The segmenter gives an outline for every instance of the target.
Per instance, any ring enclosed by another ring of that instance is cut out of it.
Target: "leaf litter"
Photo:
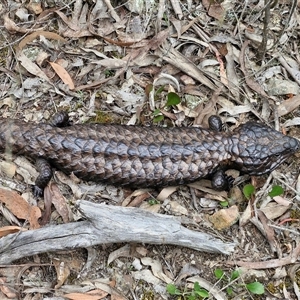
[[[264,2],[176,1],[129,1],[124,5],[118,5],[108,0],[87,1],[75,0],[67,4],[54,4],[50,1],[24,3],[12,0],[0,5],[1,25],[0,69],[0,104],[2,116],[47,122],[55,110],[68,110],[73,122],[78,123],[98,117],[104,122],[111,120],[119,123],[148,125],[153,123],[153,113],[159,109],[160,120],[156,126],[179,126],[206,125],[210,114],[219,114],[225,124],[224,130],[230,130],[250,119],[258,119],[285,129],[299,124],[299,50],[297,46],[299,23],[299,6],[287,1],[281,1],[271,9],[271,19],[266,24]],[[95,259],[85,276],[89,284],[81,280],[78,269],[69,271],[65,268],[67,260],[63,258],[52,273],[48,270],[48,282],[55,282],[56,289],[50,292],[48,288],[41,295],[54,296],[64,292],[64,288],[73,283],[73,293],[65,291],[65,297],[72,299],[104,299],[110,295],[111,299],[144,298],[149,295],[154,299],[167,299],[166,283],[173,281],[179,286],[189,287],[189,281],[198,281],[216,297],[224,297],[213,276],[212,265],[226,269],[228,264],[234,267],[245,265],[250,268],[269,269],[270,275],[265,284],[274,284],[278,298],[291,293],[300,294],[294,277],[292,286],[282,274],[275,278],[279,268],[292,267],[299,254],[299,246],[293,244],[299,240],[299,203],[294,201],[295,192],[292,188],[297,180],[295,172],[299,156],[290,165],[286,164],[283,170],[285,195],[266,201],[270,184],[283,184],[279,177],[269,179],[261,178],[254,183],[257,190],[254,201],[248,204],[241,193],[230,202],[231,207],[239,206],[233,217],[234,222],[240,215],[240,227],[233,224],[219,233],[209,221],[219,211],[230,217],[219,204],[230,199],[228,193],[212,191],[204,180],[187,186],[147,191],[134,191],[98,184],[88,184],[59,173],[55,177],[59,187],[51,184],[52,192],[46,192],[44,199],[32,204],[31,186],[35,172],[25,162],[1,163],[1,189],[2,235],[9,234],[19,230],[25,230],[56,222],[67,222],[78,217],[72,205],[74,198],[133,206],[162,213],[176,215],[195,229],[209,232],[238,242],[240,248],[227,260],[217,255],[205,254],[177,247],[145,245],[147,257],[129,248],[123,257],[118,245],[99,246],[96,252],[99,258],[115,257],[109,260],[109,267],[100,259]],[[185,276],[175,281],[187,261],[207,278]],[[166,106],[169,92],[178,94],[182,102]],[[101,284],[102,289],[97,286],[96,279],[116,279]],[[244,177],[238,173],[236,181],[242,189]],[[3,297],[13,297],[12,291],[2,289]],[[73,258],[84,264],[85,260],[78,252]],[[44,255],[41,260],[55,264],[50,256]],[[139,259],[139,269],[132,269],[134,259]],[[32,269],[25,277],[40,274]],[[285,232],[285,243],[281,243],[281,235]],[[293,134],[299,137],[299,131],[294,129]],[[218,221],[217,228],[226,225]],[[279,284],[284,284],[288,287],[282,290]],[[266,49],[261,48],[265,38]],[[89,287],[83,293],[81,287]],[[258,58],[263,51],[264,58]]]

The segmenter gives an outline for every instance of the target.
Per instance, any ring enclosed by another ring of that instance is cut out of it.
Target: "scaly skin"
[[[224,133],[196,127],[169,128],[95,124],[76,125],[60,128],[45,124],[26,123],[18,120],[0,119],[0,151],[24,155],[38,159],[45,159],[53,166],[67,173],[73,173],[80,178],[88,181],[105,182],[116,185],[126,185],[132,187],[151,187],[182,184],[189,183],[212,174],[221,169],[235,168],[251,175],[261,175],[271,171],[299,149],[299,141],[291,137],[285,136],[269,127],[256,123],[249,122],[239,127],[231,133]],[[44,188],[51,176],[46,167],[48,173],[43,182],[36,183],[40,188]],[[43,175],[43,167],[41,167],[41,175]]]

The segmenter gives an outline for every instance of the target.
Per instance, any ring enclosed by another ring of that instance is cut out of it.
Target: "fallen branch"
[[[200,251],[225,254],[230,254],[234,249],[234,243],[226,243],[210,235],[204,233],[193,231],[181,226],[179,220],[172,216],[151,213],[137,208],[129,208],[90,203],[90,202],[81,200],[77,201],[78,209],[87,220],[83,221],[47,227],[9,235],[0,239],[0,264],[6,264],[23,257],[51,251],[57,251],[94,246],[100,244],[130,242],[156,244],[169,244],[191,248]]]

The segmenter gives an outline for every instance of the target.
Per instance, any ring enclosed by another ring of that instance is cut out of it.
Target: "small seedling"
[[[230,296],[234,293],[234,288],[236,287],[240,287],[242,286],[246,288],[250,293],[258,295],[264,294],[264,285],[259,282],[254,282],[246,284],[244,283],[238,283],[239,278],[241,273],[240,274],[240,270],[236,270],[231,273],[229,277],[225,275],[224,271],[221,269],[216,269],[214,272],[216,278],[221,281],[225,281],[227,286],[226,289],[227,295]]]
[[[169,94],[168,92],[167,101],[167,102],[165,106],[168,107],[172,106],[173,105],[178,105],[181,101],[180,97],[175,93],[174,92],[170,92]]]
[[[271,188],[273,189],[268,193],[269,196],[273,198],[273,197],[282,195],[284,193],[284,189],[281,186],[275,185]]]
[[[243,191],[244,196],[249,200],[250,199],[253,194],[254,196],[255,191],[255,187],[251,184],[248,184],[244,186]]]
[[[180,97],[175,93],[174,92],[170,92],[167,96],[167,102],[164,108],[168,108],[174,105],[176,105],[180,103],[181,101]],[[156,109],[153,113],[153,122],[156,123],[157,123],[164,120],[164,116],[161,112],[160,109]],[[156,93],[155,94],[155,98],[162,92],[163,88],[163,87],[159,89],[158,89]]]
[[[209,297],[209,295],[208,291],[204,289],[200,286],[198,282],[195,282],[192,290],[188,291],[186,290],[182,291],[177,288],[174,284],[168,284],[167,287],[167,291],[170,295],[175,296],[180,296],[183,298],[181,299],[192,300],[205,299]]]
[[[152,205],[159,204],[159,201],[157,199],[153,198],[152,198],[148,200],[148,204],[152,206]]]

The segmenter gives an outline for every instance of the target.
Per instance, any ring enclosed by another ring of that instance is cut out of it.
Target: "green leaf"
[[[199,282],[196,281],[194,284],[194,291],[200,291],[201,289],[200,284],[199,286]]]
[[[247,284],[246,285],[247,288],[251,293],[259,295],[264,294],[265,290],[264,289],[263,283],[262,285],[260,282],[255,282]]]
[[[231,287],[228,287],[226,290],[228,296],[229,294],[229,296],[233,294],[233,288]]]
[[[209,293],[198,284],[200,283],[196,281],[194,284],[194,293],[197,295],[203,297],[201,298],[205,298],[209,296]]]
[[[162,93],[163,89],[164,91],[164,86],[161,86],[155,93],[156,97],[157,96]]]
[[[148,200],[148,204],[152,206],[153,205],[160,203],[159,202],[157,199],[153,198],[152,198]]]
[[[254,186],[252,184],[248,184],[244,186],[243,190],[244,196],[248,199],[250,199],[251,195],[253,195],[255,191],[255,190]]]
[[[166,105],[167,107],[170,106],[179,104],[181,101],[180,97],[175,93],[173,92],[169,92],[167,98],[168,98],[167,101]]]
[[[239,277],[240,275],[240,270],[236,270],[232,272],[230,279],[230,281],[232,281]]]
[[[221,201],[220,204],[222,207],[228,207],[229,203],[228,201]]]
[[[202,288],[202,289],[199,290],[201,291],[195,291],[195,293],[199,296],[203,298],[208,298],[209,296],[208,290],[207,292],[206,290]]]
[[[171,295],[180,295],[182,294],[178,288],[177,290],[177,287],[173,284],[168,284],[166,288],[168,293]]]
[[[280,186],[277,185],[273,186],[271,191],[267,194],[271,197],[273,197],[281,195],[284,193],[284,189]]]
[[[161,111],[159,109],[155,109],[152,114],[154,116],[161,115]]]
[[[160,121],[164,120],[164,116],[162,115],[157,115],[159,116],[155,116],[153,119],[153,122],[156,123],[160,122]]]
[[[215,269],[214,272],[214,274],[217,279],[221,279],[224,275],[224,271],[221,269]]]

